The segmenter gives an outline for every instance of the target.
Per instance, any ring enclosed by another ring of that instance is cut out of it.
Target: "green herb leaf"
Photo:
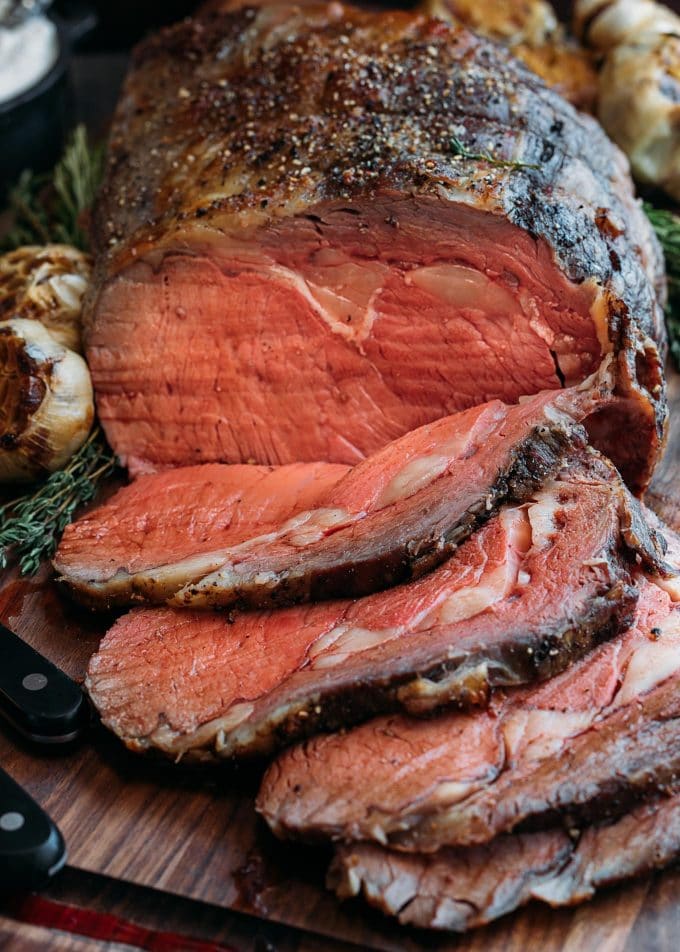
[[[477,161],[484,161],[496,167],[518,169],[538,169],[541,167],[536,164],[525,163],[520,161],[504,160],[496,158],[489,151],[474,152],[470,151],[457,137],[452,137],[449,144],[450,150],[454,156]]]
[[[670,350],[676,367],[680,370],[680,216],[672,212],[658,208],[646,202],[644,208],[662,247],[665,258],[668,283],[668,302],[666,310],[666,320],[668,331]]]
[[[84,444],[71,458],[63,469],[52,474],[33,491],[0,506],[0,568],[5,568],[11,551],[18,559],[22,575],[36,574],[42,560],[52,558],[64,528],[71,522],[77,507],[91,500],[102,481],[113,472],[116,465],[115,457],[106,444],[101,429],[97,425]]]
[[[10,190],[8,204],[14,216],[14,226],[0,246],[5,251],[27,244],[66,243],[87,251],[87,237],[81,225],[81,217],[91,206],[102,177],[104,156],[103,146],[89,146],[86,129],[81,124],[74,131],[66,146],[64,154],[51,173],[38,175],[28,170],[23,172],[17,184]]]

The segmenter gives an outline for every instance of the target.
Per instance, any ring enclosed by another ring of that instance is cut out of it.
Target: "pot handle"
[[[59,20],[68,47],[72,49],[95,30],[99,21],[97,11],[88,3],[83,0],[69,0],[69,2],[61,4]]]

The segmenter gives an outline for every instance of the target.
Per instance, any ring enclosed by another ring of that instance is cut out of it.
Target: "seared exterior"
[[[86,686],[105,723],[135,750],[156,748],[176,757],[185,755],[201,759],[268,752],[319,730],[345,727],[383,711],[399,710],[427,714],[450,703],[484,704],[492,687],[524,683],[551,677],[597,644],[630,626],[637,595],[629,561],[656,566],[660,553],[629,512],[637,507],[611,466],[590,453],[585,461],[574,460],[526,506],[507,507],[466,542],[450,560],[423,578],[353,602],[334,602],[235,615],[154,609],[133,611],[116,622],[90,663]]]
[[[351,463],[426,421],[492,398],[513,402],[524,394],[579,383],[598,367],[607,352],[616,355],[616,400],[592,422],[593,438],[614,458],[635,490],[646,485],[664,435],[665,401],[660,358],[663,352],[659,250],[633,194],[625,161],[594,121],[576,111],[502,49],[469,33],[415,13],[365,13],[338,4],[223,11],[214,4],[203,14],[165,30],[138,47],[115,118],[105,184],[93,219],[98,271],[89,305],[87,344],[101,418],[114,448],[133,467],[214,460],[272,463],[320,459]]]
[[[361,844],[338,847],[328,877],[328,885],[342,897],[361,895],[372,905],[406,925],[458,932],[488,923],[535,899],[556,907],[576,904],[592,897],[597,889],[667,866],[680,855],[680,794],[677,789],[664,792],[612,824],[602,823],[582,830],[572,826],[568,833],[561,830],[503,836],[485,846],[442,850],[434,855],[400,854],[373,845]]]

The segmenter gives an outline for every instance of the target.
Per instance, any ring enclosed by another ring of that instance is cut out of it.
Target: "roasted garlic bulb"
[[[590,54],[577,43],[567,37],[551,5],[543,0],[522,0],[512,3],[505,3],[500,0],[422,0],[419,9],[424,13],[457,25],[463,25],[484,36],[502,43],[548,84],[579,108],[593,111],[597,92],[597,76]]]
[[[576,0],[574,7],[574,31],[588,46],[603,54],[623,44],[633,43],[644,34],[656,34],[677,33],[680,19],[670,8],[653,0]]]
[[[680,17],[667,7],[652,0],[577,0],[574,13],[575,25],[588,44],[605,55],[599,79],[598,117],[607,132],[629,157],[634,175],[642,182],[663,188],[675,199],[680,200]]]
[[[80,318],[83,296],[91,277],[91,260],[88,255],[68,245],[51,244],[44,246],[23,246],[0,257],[0,320],[17,317],[38,320],[47,328],[58,343],[77,352],[81,352],[80,329]]]
[[[92,425],[94,415],[93,394],[89,371],[82,357],[64,347],[35,319],[14,318],[0,322],[0,482],[32,480],[60,468],[84,442]]]

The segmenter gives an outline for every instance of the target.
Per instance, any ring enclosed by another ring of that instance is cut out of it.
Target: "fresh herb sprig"
[[[86,251],[88,246],[87,236],[82,226],[82,217],[91,206],[102,177],[104,157],[103,147],[89,144],[85,128],[81,124],[74,131],[66,146],[64,154],[51,173],[37,175],[30,170],[24,171],[8,195],[8,203],[14,219],[14,226],[1,243],[2,250],[11,250],[25,244],[67,243]]]
[[[7,565],[10,550],[17,556],[22,574],[32,575],[39,569],[41,562],[54,554],[64,528],[70,523],[77,508],[92,499],[101,481],[113,472],[116,464],[115,457],[106,444],[100,428],[96,425],[86,441],[62,469],[52,474],[34,490],[0,506],[0,569]]]
[[[668,302],[666,310],[666,320],[671,354],[676,366],[680,371],[680,215],[667,210],[657,208],[649,203],[645,203],[645,211],[655,231],[664,252],[668,284]]]
[[[23,495],[0,504],[0,568],[7,566],[10,556],[17,558],[22,575],[34,575],[43,560],[54,554],[64,529],[72,520],[77,508],[92,499],[102,482],[116,467],[115,457],[107,445],[100,427],[96,425],[86,441],[62,469],[52,474]],[[2,243],[3,250],[11,250],[24,244],[67,243],[87,251],[87,237],[81,221],[91,206],[103,172],[103,147],[89,145],[85,128],[80,125],[74,132],[61,159],[50,175],[38,175],[26,170],[9,194],[9,204],[14,216],[14,226]]]
[[[539,169],[540,165],[518,161],[498,159],[488,151],[473,152],[461,142],[461,140],[454,136],[450,139],[449,148],[453,156],[476,161],[484,161],[496,167],[502,168],[523,169]]]

